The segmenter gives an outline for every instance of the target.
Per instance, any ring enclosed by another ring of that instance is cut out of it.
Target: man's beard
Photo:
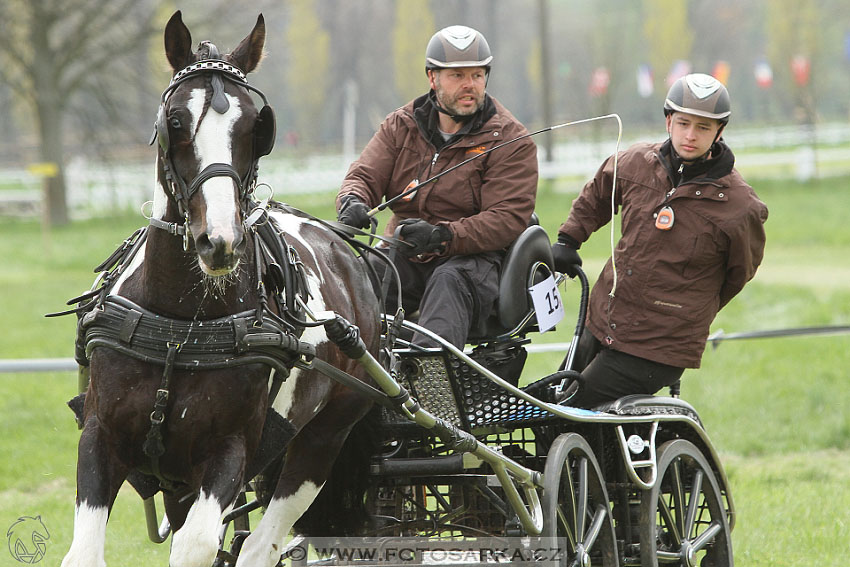
[[[444,109],[457,116],[471,116],[480,110],[483,105],[484,98],[482,94],[478,99],[478,95],[474,94],[471,96],[476,97],[475,106],[469,109],[459,109],[456,99],[449,101],[446,96],[443,90],[438,87],[435,92],[437,101]],[[460,96],[469,96],[466,93]]]

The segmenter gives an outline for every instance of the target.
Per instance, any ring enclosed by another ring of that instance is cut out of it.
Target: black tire
[[[712,567],[734,567],[730,529],[722,495],[715,475],[701,451],[691,442],[681,439],[666,442],[658,451],[658,476],[654,488],[643,492],[641,499],[641,561],[643,566],[654,567],[665,565]]]
[[[561,558],[560,565],[618,567],[617,545],[608,494],[600,468],[591,448],[581,435],[574,433],[564,433],[555,439],[547,455],[544,473],[544,489],[542,501],[543,515],[543,535],[548,538],[559,538],[558,548],[567,553]]]

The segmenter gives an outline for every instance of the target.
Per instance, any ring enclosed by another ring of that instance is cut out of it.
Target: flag
[[[670,71],[667,76],[666,81],[668,88],[679,79],[690,73],[692,68],[691,63],[686,60],[678,60],[673,63]]]
[[[727,86],[731,68],[730,69],[730,64],[726,61],[720,60],[716,62],[716,63],[712,72],[712,76],[720,82]]]
[[[767,89],[771,87],[773,82],[773,74],[771,66],[765,59],[761,59],[755,63],[754,73],[755,79],[758,86],[763,89]]]
[[[606,67],[597,67],[593,72],[589,86],[589,94],[596,97],[606,94],[610,81],[610,75]]]
[[[795,82],[800,86],[804,86],[808,83],[810,75],[810,60],[804,55],[796,55],[791,60],[790,65]]]
[[[646,64],[640,64],[637,69],[637,88],[639,95],[643,98],[648,98],[654,94],[654,78],[650,66]]]

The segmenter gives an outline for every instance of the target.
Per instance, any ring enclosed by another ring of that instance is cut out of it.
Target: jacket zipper
[[[428,168],[428,176],[430,179],[432,171],[440,154],[438,150],[437,152],[435,152],[433,157]]]
[[[684,166],[683,162],[679,167],[677,172],[678,178],[677,182],[666,195],[663,202],[667,202],[681,184],[682,182],[682,175]]]

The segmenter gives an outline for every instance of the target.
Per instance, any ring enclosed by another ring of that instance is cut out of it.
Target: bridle
[[[257,179],[259,158],[269,153],[274,141],[274,114],[263,92],[247,83],[247,75],[234,65],[218,58],[218,50],[210,43],[205,42],[209,48],[210,57],[189,65],[174,74],[168,86],[162,93],[153,135],[150,144],[157,140],[162,151],[161,158],[167,192],[177,207],[183,222],[168,222],[151,216],[149,225],[183,237],[184,251],[189,248],[189,202],[202,184],[214,177],[230,177],[236,184],[242,209],[246,211]],[[223,79],[258,94],[263,100],[264,105],[258,114],[258,121],[272,120],[271,135],[258,144],[256,135],[252,157],[252,165],[242,177],[230,163],[210,163],[188,183],[177,173],[171,156],[166,111],[167,100],[182,83],[200,74],[213,74],[213,102],[210,107],[217,112],[225,113],[229,105],[223,94]],[[223,106],[216,105],[216,96],[223,102]]]

